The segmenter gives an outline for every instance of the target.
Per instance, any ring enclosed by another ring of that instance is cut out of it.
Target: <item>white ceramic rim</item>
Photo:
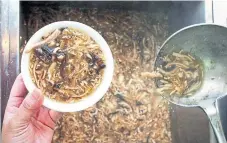
[[[104,55],[106,66],[105,70],[104,71],[103,79],[99,86],[98,87],[92,94],[88,96],[83,98],[77,102],[73,103],[67,103],[59,102],[52,100],[45,96],[44,95],[44,100],[43,105],[47,107],[56,111],[63,112],[73,112],[80,111],[92,106],[96,103],[104,96],[108,89],[111,83],[113,75],[114,69],[114,63],[112,54],[110,49],[107,43],[104,39],[97,31],[90,27],[84,24],[78,22],[68,21],[58,21],[60,22],[55,22],[45,26],[39,30],[30,38],[25,47],[24,51],[22,55],[21,66],[21,71],[22,75],[25,85],[29,92],[32,92],[36,87],[31,78],[31,76],[29,70],[29,58],[30,54],[25,52],[31,45],[38,42],[44,34],[51,32],[53,32],[55,29],[60,28],[70,27],[78,29],[86,33],[94,40],[99,44],[102,51]]]

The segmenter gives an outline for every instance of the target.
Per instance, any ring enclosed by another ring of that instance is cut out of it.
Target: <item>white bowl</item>
[[[66,21],[58,21],[60,22],[55,22],[45,26],[36,32],[29,40],[26,46],[22,55],[21,67],[21,71],[24,81],[25,85],[29,92],[32,92],[36,86],[33,82],[29,71],[29,58],[30,54],[25,52],[32,44],[39,42],[42,36],[59,28],[72,27],[80,30],[88,34],[94,40],[99,44],[105,58],[106,67],[104,71],[103,79],[97,89],[90,95],[74,103],[68,103],[58,102],[54,100],[47,98],[49,97],[44,96],[44,100],[43,105],[51,109],[61,112],[71,112],[80,111],[85,109],[93,105],[99,101],[104,95],[107,91],[111,83],[111,82],[113,75],[114,68],[113,57],[109,47],[107,43],[101,35],[96,31],[92,28],[84,24],[78,22]]]

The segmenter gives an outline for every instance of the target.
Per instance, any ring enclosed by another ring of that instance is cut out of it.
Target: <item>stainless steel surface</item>
[[[216,107],[216,100],[226,95],[227,93],[227,78],[226,73],[227,69],[226,64],[227,66],[227,48],[226,50],[227,43],[226,39],[227,35],[227,28],[219,25],[211,24],[200,24],[194,25],[181,29],[172,35],[166,40],[162,46],[155,63],[156,67],[160,65],[159,62],[163,56],[182,50],[191,54],[201,59],[203,65],[204,79],[203,83],[200,89],[193,95],[189,97],[184,97],[178,98],[178,96],[174,96],[164,95],[169,101],[173,103],[181,106],[190,107],[200,106],[205,111],[209,118],[212,126],[219,142],[222,143],[226,142],[219,115],[219,111]]]
[[[2,101],[1,96],[1,91],[2,89],[0,88],[0,104]],[[1,114],[2,110],[1,112],[2,107],[0,105],[0,116]],[[0,0],[0,8],[2,6],[2,2]],[[0,129],[1,129],[2,125],[1,121],[0,124]],[[0,140],[1,141],[2,140],[2,136],[0,136]],[[0,15],[2,15],[2,11],[0,11]],[[0,28],[0,32],[1,34],[2,29]],[[0,42],[2,38],[0,35]],[[1,81],[3,79],[0,77],[0,81]],[[0,47],[0,52],[2,52],[1,48]],[[1,130],[0,131],[0,135],[2,134]],[[1,69],[1,64],[0,63],[0,68]],[[1,71],[2,70],[0,70],[0,74],[1,75]],[[1,23],[0,21],[0,26],[1,27]],[[0,85],[1,88],[1,82],[0,82]],[[2,20],[2,17],[1,18]],[[1,104],[1,105],[2,105],[3,104]]]
[[[2,0],[1,3],[1,93],[0,91],[1,99],[1,123],[2,123],[4,112],[5,107],[7,102],[11,87],[16,77],[19,73],[19,1],[17,0]]]
[[[217,106],[218,107],[220,116],[224,131],[225,136],[227,137],[227,129],[226,131],[227,127],[227,105],[226,107],[227,100],[227,96],[224,97],[220,99],[218,99]]]
[[[215,101],[210,100],[210,104],[209,102],[208,104],[206,100],[206,104],[202,105],[200,105],[206,113],[207,114],[214,131],[214,132],[216,135],[217,139],[219,143],[226,143],[226,140],[223,129],[220,118],[219,112],[216,104],[218,103]]]
[[[190,143],[195,142],[202,143],[209,142],[213,143],[215,139],[213,138],[210,142],[209,135],[209,130],[208,121],[204,113],[198,108],[188,108],[180,107],[175,105],[171,105],[171,113],[173,136],[173,142],[180,143]],[[212,8],[208,1],[203,2],[172,2],[171,1],[172,5],[169,9],[169,32],[170,34],[183,27],[193,24],[204,22],[212,22]],[[7,0],[2,0],[2,3],[6,3],[1,5],[2,10],[7,14],[2,15],[2,22],[3,24],[1,28],[2,31],[1,36],[7,35],[3,43],[2,41],[2,47],[7,49],[10,51],[19,51],[18,43],[10,43],[11,40],[14,36],[19,42],[19,38],[20,37],[16,36],[19,29],[19,22],[13,18],[9,21],[9,15],[19,18],[19,0],[13,0],[9,1]],[[1,95],[2,99],[1,103],[2,107],[1,120],[3,117],[4,111],[12,84],[16,76],[19,72],[17,68],[19,65],[17,59],[16,61],[18,55],[14,56],[8,52],[6,53],[2,53],[1,62],[2,67],[1,70]],[[151,10],[158,9],[162,10],[162,6],[155,6],[155,4],[160,2],[155,2]],[[23,26],[23,22],[21,22],[20,29],[21,29],[20,34],[25,30]],[[11,65],[9,59],[14,59]],[[20,18],[22,18],[24,14],[20,14]],[[9,26],[10,23],[15,25]],[[212,132],[210,137],[214,137],[213,136]],[[9,70],[10,74],[6,74]],[[84,3],[82,2],[78,2],[79,4]],[[198,118],[194,119],[195,115]],[[35,3],[38,5],[39,1]],[[12,33],[8,33],[9,30]],[[10,4],[11,1],[11,6],[9,6]],[[23,34],[26,35],[26,33]]]
[[[227,5],[227,1],[213,1],[213,11],[214,19],[214,23],[219,24],[226,26],[227,26],[227,17],[226,13],[227,11],[226,7]],[[221,121],[223,125],[224,133],[225,131],[225,136],[227,136],[227,97],[223,97],[220,101],[219,99],[217,103],[218,104],[218,108],[220,113]]]

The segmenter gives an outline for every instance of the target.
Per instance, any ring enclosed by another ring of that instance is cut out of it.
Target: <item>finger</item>
[[[49,110],[49,113],[50,117],[55,124],[60,118],[61,118],[63,114],[60,112],[55,111],[53,110]]]
[[[24,84],[24,82],[21,74],[19,74],[16,79],[12,87],[10,95],[10,98],[17,97],[25,97],[25,96],[27,92],[27,90]]]
[[[19,116],[21,121],[30,121],[31,117],[37,113],[40,109],[42,105],[44,98],[41,94],[40,90],[36,89],[34,91],[28,94],[20,106],[18,112]]]
[[[54,128],[56,124],[56,123],[61,116],[62,114],[58,112],[56,112],[45,107],[42,107],[39,112],[39,114],[37,120],[41,122],[45,125],[49,127],[54,130]]]
[[[11,90],[10,95],[7,106],[10,107],[16,107],[18,108],[24,99],[24,98],[26,95],[27,94],[27,90],[24,84],[24,82],[21,74],[19,74],[16,79],[13,85]]]

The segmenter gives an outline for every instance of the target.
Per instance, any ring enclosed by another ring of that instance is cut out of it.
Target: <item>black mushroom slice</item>
[[[88,60],[89,66],[95,69],[97,74],[99,74],[100,71],[106,67],[106,66],[103,60],[97,55],[93,53],[89,54],[87,54],[87,58]]]
[[[46,51],[43,47],[41,48],[35,49],[34,54],[35,52],[36,57],[37,57],[42,61],[45,63],[50,63],[51,61],[52,56],[50,55],[52,54],[48,53],[47,49]]]
[[[53,88],[56,89],[60,89],[63,83],[64,82],[56,82],[58,83],[54,83]]]
[[[68,78],[67,77],[65,73],[64,67],[65,68],[67,64],[66,63],[66,58],[63,58],[65,59],[61,61],[60,68],[60,76],[64,79]]]
[[[102,59],[98,59],[97,63],[98,67],[99,68],[95,71],[99,74],[100,71],[106,67],[106,66],[103,61]]]
[[[102,59],[98,59],[97,64],[100,69],[102,69],[106,67],[106,66],[103,60]]]
[[[52,55],[52,54],[54,50],[54,48],[51,48],[46,45],[45,45],[40,49],[43,49],[44,52],[50,55]]]
[[[69,27],[65,27],[58,29],[62,32],[64,30],[68,28]]]
[[[58,50],[58,48],[51,48],[46,45],[42,46],[41,48],[35,49],[35,55],[41,60],[46,63],[50,63],[52,61],[50,60],[54,60],[56,59],[60,62],[62,62],[65,58],[65,53],[62,51]]]
[[[64,69],[66,65],[66,55],[65,51],[60,50],[60,48],[59,47],[55,48],[51,48],[46,45],[45,45],[40,48],[35,49],[35,53],[36,57],[37,57],[45,63],[49,64],[49,63],[58,61],[59,63],[60,61],[60,74],[63,79],[67,78],[66,77],[64,70]]]

